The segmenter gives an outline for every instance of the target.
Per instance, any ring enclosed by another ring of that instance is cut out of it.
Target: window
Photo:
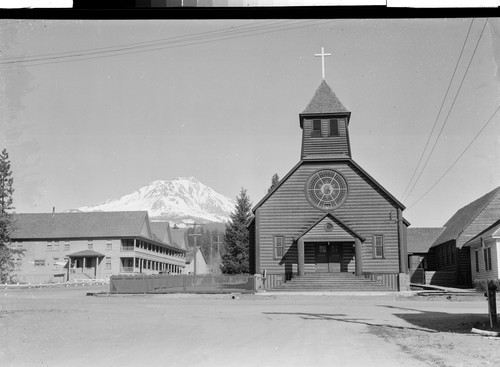
[[[111,269],[111,257],[106,257],[106,264],[105,262],[106,269]]]
[[[479,263],[479,252],[477,249],[475,252],[475,261],[476,273],[479,273],[480,272]]]
[[[106,244],[106,250],[112,250],[112,242],[108,240]]]
[[[384,256],[384,244],[383,235],[374,235],[373,238],[373,257],[376,258],[383,258]]]
[[[274,239],[274,258],[276,259],[280,259],[283,257],[284,253],[284,237],[282,236],[275,236]]]
[[[46,246],[46,250],[48,251],[52,251],[53,247],[53,246],[52,242],[47,242]]]
[[[54,257],[53,260],[53,269],[59,269],[60,267],[59,263],[58,265],[59,259],[58,257]]]
[[[69,251],[70,249],[70,244],[69,242],[65,242],[64,247],[64,251]]]
[[[93,242],[94,241],[90,240],[88,242],[88,250],[93,250]]]
[[[34,260],[34,266],[45,266],[45,259],[37,259],[39,260]]]
[[[483,249],[484,255],[485,270],[488,271],[492,270],[491,250],[491,247],[490,247]]]
[[[55,241],[54,244],[53,249],[54,251],[58,251],[60,250],[60,246],[59,241]]]
[[[329,122],[329,136],[339,136],[339,127],[338,120],[336,119],[331,119]]]
[[[312,133],[312,135],[310,136],[316,137],[320,137],[321,135],[321,120],[313,120]]]

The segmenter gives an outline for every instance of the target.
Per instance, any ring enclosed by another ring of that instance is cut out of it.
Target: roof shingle
[[[333,113],[345,113],[349,112],[340,101],[325,80],[323,80],[312,99],[302,114],[310,114]]]

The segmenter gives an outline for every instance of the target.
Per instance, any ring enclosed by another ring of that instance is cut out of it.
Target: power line
[[[469,37],[470,32],[474,21],[474,17],[471,21],[468,31],[461,50],[458,58],[453,72],[445,94],[431,131],[429,135],[426,143],[424,149],[423,149],[418,162],[408,183],[406,187],[402,196],[404,198],[419,168],[432,136],[442,111],[442,109],[447,98],[449,91],[453,81],[464,50]]]
[[[255,23],[251,25],[246,24],[213,31],[194,33],[182,36],[170,37],[149,41],[129,43],[118,45],[101,47],[79,50],[61,52],[55,53],[41,54],[29,56],[27,60],[25,56],[21,58],[17,57],[3,58],[0,64],[5,64],[11,61],[14,62],[26,62],[43,60],[47,58],[62,56],[70,57],[81,54],[89,54],[104,52],[126,50],[130,48],[135,48],[146,47],[167,42],[173,42],[185,40],[193,40],[204,37],[208,38],[215,35],[227,33],[232,31],[236,28],[250,27],[250,29],[238,31],[239,32],[245,31],[258,30],[270,27],[275,27],[280,25],[255,26]]]
[[[418,176],[406,197],[407,200],[414,189],[426,167],[432,155],[442,133],[448,121],[448,119],[457,99],[464,81],[468,73],[468,71],[472,62],[478,47],[486,26],[488,22],[488,17],[483,26],[482,30],[475,47],[460,84],[458,88],[453,101],[450,107],[444,122],[440,130],[431,150]]]
[[[174,40],[169,43],[175,43],[159,47],[140,50],[135,49],[146,46],[129,47],[125,46],[117,49],[113,48],[99,52],[83,52],[74,54],[59,56],[49,56],[37,59],[25,60],[17,60],[0,62],[0,65],[17,64],[21,63],[28,64],[31,66],[35,66],[60,63],[94,59],[146,52],[189,46],[227,40],[247,37],[264,34],[277,32],[314,26],[332,22],[331,20],[319,23],[316,20],[314,24],[296,25],[275,29],[262,31],[258,29],[256,30],[259,32],[234,36],[235,33],[241,33],[244,31],[232,32],[226,32],[227,34],[216,35],[207,37],[200,36],[198,39],[203,39],[197,42],[190,42],[182,43],[182,41]],[[212,39],[204,40],[204,38],[216,38]],[[256,31],[255,30],[246,30],[246,32],[251,31]],[[282,25],[274,26],[276,28]],[[45,62],[37,62],[39,61],[47,61]],[[180,42],[180,44],[174,44]]]
[[[440,177],[423,195],[407,208],[408,209],[409,209],[415,205],[422,199],[441,181],[455,165],[459,160],[466,152],[475,141],[478,137],[483,131],[500,109],[500,105],[499,105],[494,112],[483,126],[468,145],[465,149],[457,158],[452,164]]]

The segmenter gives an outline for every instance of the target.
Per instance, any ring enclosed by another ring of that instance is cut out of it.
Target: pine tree
[[[251,203],[249,197],[247,196],[246,189],[242,188],[235,206],[235,212],[231,214],[229,223],[226,226],[224,237],[225,250],[222,256],[222,262],[221,269],[224,274],[242,274],[249,273],[249,232],[247,226],[250,222],[252,218],[251,207]]]
[[[12,230],[14,229],[13,224],[13,220],[10,211],[14,209],[13,204],[13,181],[11,167],[9,157],[5,148],[0,155],[0,283],[6,283],[11,280],[11,273],[14,267],[14,263],[11,257],[22,254],[22,250],[16,249],[12,249],[10,246]]]
[[[268,193],[272,191],[278,185],[279,181],[279,177],[276,173],[272,176],[271,185],[268,190]]]

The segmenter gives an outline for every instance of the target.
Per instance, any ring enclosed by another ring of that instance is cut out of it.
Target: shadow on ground
[[[264,314],[269,315],[294,315],[300,317],[305,320],[318,321],[318,320],[327,321],[333,321],[340,322],[357,324],[361,324],[369,326],[377,326],[398,329],[406,329],[417,330],[427,332],[438,332],[432,329],[420,327],[405,326],[395,325],[388,323],[378,323],[373,320],[369,319],[357,318],[347,318],[345,314],[326,314],[304,313],[271,312],[264,312]]]
[[[384,305],[378,306],[388,308],[395,311],[390,314],[406,322],[406,325],[396,325],[400,323],[392,323],[388,322],[380,323],[375,320],[366,318],[350,318],[345,314],[327,314],[305,313],[269,312],[263,312],[267,315],[294,315],[300,317],[305,320],[318,321],[331,321],[383,327],[395,329],[415,330],[433,333],[439,332],[470,333],[472,328],[488,329],[488,316],[468,313],[464,314],[456,314],[452,313],[423,311],[422,310]],[[397,312],[398,310],[403,312]]]
[[[422,328],[432,330],[439,332],[470,333],[472,328],[489,329],[489,319],[487,314],[463,313],[459,314],[455,313],[429,311],[425,311],[417,309],[400,307],[385,305],[378,306],[394,310],[393,315],[418,328]],[[401,311],[403,312],[397,312],[397,310]]]

